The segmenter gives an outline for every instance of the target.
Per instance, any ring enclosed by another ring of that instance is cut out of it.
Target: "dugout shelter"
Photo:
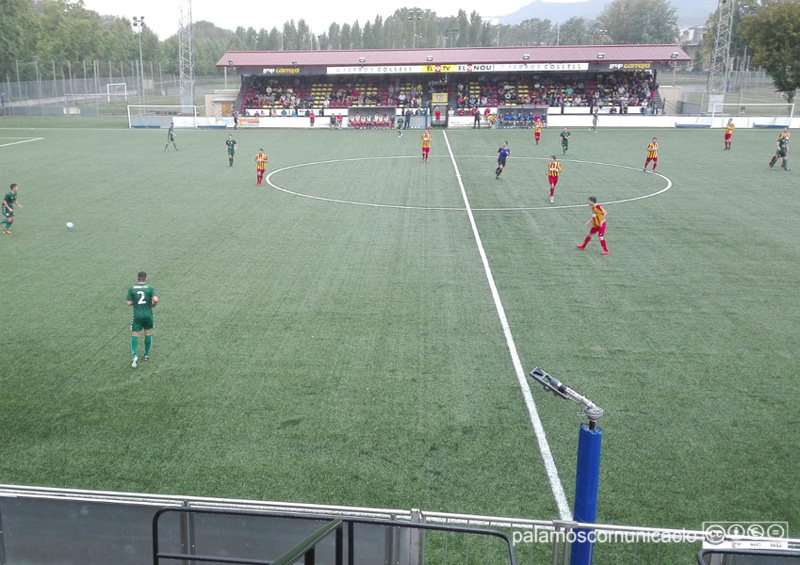
[[[224,54],[216,65],[238,75],[239,89],[236,100],[218,110],[226,117],[237,111],[240,127],[264,127],[273,118],[304,118],[312,111],[318,116],[342,115],[346,128],[354,115],[373,115],[379,107],[382,114],[390,113],[400,127],[449,127],[453,118],[466,118],[460,122],[488,126],[489,119],[505,127],[531,127],[531,115],[570,114],[656,112],[663,105],[659,91],[659,75],[692,60],[677,44],[648,45],[531,46],[521,47],[422,49],[403,50],[231,51]]]

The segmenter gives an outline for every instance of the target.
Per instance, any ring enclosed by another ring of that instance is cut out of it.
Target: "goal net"
[[[128,100],[127,85],[126,83],[110,83],[106,85],[107,94],[106,92],[107,100],[109,103],[113,100],[117,100],[121,99]]]
[[[167,128],[172,123],[179,128],[197,128],[197,106],[191,105],[127,105],[129,128]]]
[[[759,118],[772,119],[778,121],[787,122],[783,125],[788,125],[788,120],[792,118],[794,114],[794,103],[711,103],[711,117],[730,117]]]
[[[107,104],[107,95],[103,94],[89,93],[80,93],[76,94],[64,94],[64,113],[67,115],[81,115],[85,113],[87,109],[93,109],[97,113],[99,106]]]

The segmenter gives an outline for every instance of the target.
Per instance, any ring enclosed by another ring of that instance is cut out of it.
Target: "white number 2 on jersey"
[[[137,303],[138,304],[143,305],[147,304],[145,300],[145,293],[142,291],[137,291],[135,292],[139,295],[139,299]]]

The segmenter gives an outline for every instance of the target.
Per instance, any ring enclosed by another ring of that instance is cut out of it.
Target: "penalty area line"
[[[0,147],[5,147],[20,144],[43,140],[43,138],[39,137],[35,138],[27,138],[20,141],[16,141],[7,143],[0,143]]]
[[[520,359],[505,311],[501,300],[475,220],[456,160],[449,142],[447,132],[443,132],[444,137],[457,180],[476,244],[506,341],[515,371],[539,447],[543,462],[558,509],[560,520],[571,520],[571,513],[552,453],[524,370]]]

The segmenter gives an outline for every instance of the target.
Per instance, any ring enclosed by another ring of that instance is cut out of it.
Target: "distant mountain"
[[[541,0],[534,1],[509,15],[499,17],[499,23],[507,25],[516,25],[527,19],[537,18],[548,19],[554,23],[564,22],[572,17],[580,17],[591,19],[598,17],[610,0],[585,0],[574,2],[545,2]],[[716,10],[717,4],[716,0],[671,0],[671,4],[675,7],[678,19],[678,25],[685,26],[705,24],[709,15]]]

